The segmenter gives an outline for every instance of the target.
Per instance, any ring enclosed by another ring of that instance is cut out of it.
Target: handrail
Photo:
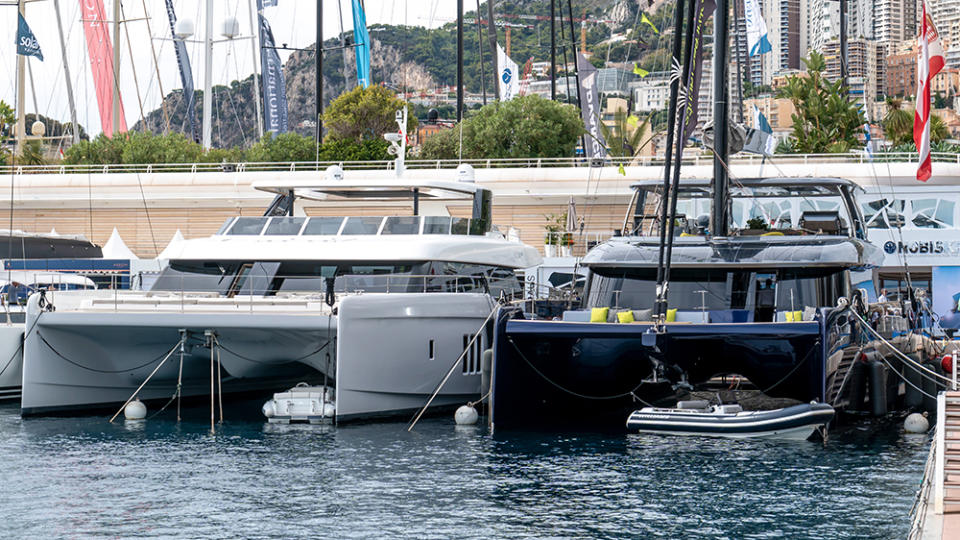
[[[85,164],[71,165],[65,164],[0,166],[0,174],[74,174],[127,173],[201,173],[208,172],[235,173],[295,171],[321,171],[335,164],[346,170],[391,170],[394,165],[392,160],[370,161],[320,161],[276,162],[100,164]],[[580,157],[540,158],[542,157],[524,158],[470,159],[442,159],[436,160],[412,159],[405,161],[406,169],[453,169],[462,164],[469,164],[475,168],[490,169],[513,167],[536,168],[567,167],[596,167],[596,161]],[[808,163],[868,163],[872,160],[861,151],[832,154],[778,154],[771,156],[744,154],[731,158],[731,165],[758,165],[765,161],[773,164]],[[664,163],[663,156],[644,156],[631,158],[609,157],[602,161],[602,166],[610,167],[627,166],[658,166]],[[891,162],[916,162],[917,153],[913,152],[874,153],[872,161],[884,163]],[[930,152],[932,162],[960,164],[960,153]],[[683,163],[691,165],[709,165],[713,160],[709,154],[688,154],[683,155]]]
[[[937,397],[937,423],[935,437],[936,453],[936,457],[934,477],[934,510],[936,514],[941,515],[944,513],[944,483],[945,461],[945,417],[946,391],[941,391]]]

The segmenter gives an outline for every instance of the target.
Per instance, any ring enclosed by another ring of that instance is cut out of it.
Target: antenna
[[[396,111],[395,117],[399,130],[397,133],[384,133],[383,138],[390,143],[390,147],[387,152],[398,157],[394,161],[395,165],[396,175],[399,179],[403,174],[405,169],[404,159],[405,159],[407,132],[407,108],[405,107]]]

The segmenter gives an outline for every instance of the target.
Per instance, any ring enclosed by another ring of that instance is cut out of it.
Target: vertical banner
[[[699,95],[704,57],[703,37],[707,22],[717,8],[714,0],[696,0],[693,40],[691,44],[691,52],[689,59],[692,64],[689,78],[680,89],[679,104],[679,109],[683,111],[683,135],[680,144],[692,136],[698,124],[698,117]]]
[[[186,104],[186,111],[190,124],[190,139],[196,142],[200,142],[195,103],[196,99],[191,66],[184,41],[174,39],[174,49],[180,73],[183,91],[183,98]],[[176,17],[173,4],[173,0],[166,0],[166,5],[170,28],[172,36],[175,36],[175,31]]]
[[[500,94],[499,97],[501,101],[509,101],[519,94],[520,79],[517,64],[508,57],[501,46],[497,43],[497,64]]]
[[[583,55],[577,52],[577,68],[579,76],[580,92],[580,103],[581,115],[585,126],[586,132],[584,153],[587,158],[602,158],[606,156],[605,142],[600,127],[600,105],[598,89],[598,70]]]
[[[81,13],[95,87],[100,115],[102,132],[110,138],[113,134],[113,98],[114,80],[113,49],[108,30],[103,0],[79,0]],[[119,119],[120,133],[127,130],[122,99],[119,105]]]
[[[258,11],[261,52],[261,72],[263,108],[265,126],[265,130],[280,133],[288,132],[288,114],[287,101],[285,93],[285,82],[280,59],[275,47],[275,43],[271,28],[263,13],[264,0],[258,0]]]
[[[368,87],[371,81],[370,76],[370,40],[367,28],[365,14],[363,7],[360,0],[352,0],[352,7],[354,31],[354,41],[357,46],[355,50],[358,85],[364,88]]]

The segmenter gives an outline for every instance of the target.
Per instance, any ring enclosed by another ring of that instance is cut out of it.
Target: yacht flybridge
[[[434,401],[438,405],[459,404],[479,396],[481,351],[490,347],[493,326],[486,323],[500,298],[523,293],[513,271],[540,263],[536,249],[504,238],[491,224],[491,193],[472,182],[472,171],[465,165],[457,181],[420,181],[403,178],[349,182],[336,168],[319,180],[256,183],[254,187],[277,195],[263,217],[232,217],[213,237],[185,240],[164,253],[170,262],[150,291],[74,291],[57,293],[52,309],[32,296],[28,309],[22,413],[26,415],[83,411],[121,405],[141,386],[139,399],[169,399],[179,391],[183,397],[210,394],[214,378],[225,392],[282,390],[303,379],[335,388],[337,420],[406,413],[421,407],[455,360],[462,356],[462,364]],[[334,202],[388,200],[413,211],[387,216],[336,216]],[[448,207],[462,209],[467,217],[449,216]]]

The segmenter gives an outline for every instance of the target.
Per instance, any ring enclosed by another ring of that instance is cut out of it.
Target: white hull
[[[25,325],[21,324],[0,325],[0,401],[15,400],[20,398],[22,379],[22,351],[21,344]]]

